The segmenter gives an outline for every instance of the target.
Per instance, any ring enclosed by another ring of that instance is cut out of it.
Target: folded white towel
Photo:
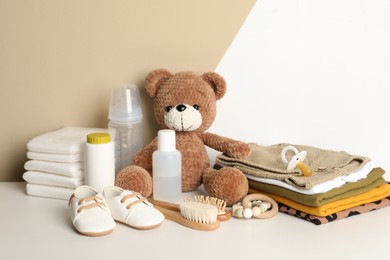
[[[66,200],[69,200],[70,197],[74,191],[74,189],[70,188],[58,187],[45,185],[35,184],[27,184],[26,187],[26,191],[28,195],[35,196],[50,198]]]
[[[61,163],[44,161],[34,160],[30,160],[26,162],[24,166],[25,170],[30,171],[39,171],[56,174],[63,175],[70,177],[73,177],[84,178],[84,163],[82,162],[70,163]]]
[[[29,151],[45,153],[68,154],[83,153],[83,145],[86,140],[86,135],[93,132],[108,132],[108,129],[98,128],[89,128],[68,126],[57,130],[43,134],[33,138],[27,143],[27,147]]]
[[[28,151],[27,154],[27,158],[33,160],[49,161],[54,162],[62,162],[66,163],[79,162],[84,160],[83,155],[82,153],[70,154],[63,154],[45,153]]]
[[[23,174],[23,178],[26,182],[34,184],[38,184],[56,186],[70,188],[76,188],[84,184],[84,178],[69,177],[61,175],[36,171],[28,171]]]

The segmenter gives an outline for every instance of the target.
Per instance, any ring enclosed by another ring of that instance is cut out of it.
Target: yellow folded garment
[[[265,195],[269,196],[278,202],[282,203],[295,209],[304,212],[308,214],[319,216],[325,216],[347,209],[367,203],[370,203],[375,201],[380,200],[390,195],[390,184],[386,183],[371,190],[361,194],[343,199],[339,200],[317,207],[313,207],[302,204],[289,199],[284,197],[262,191],[260,192],[254,189],[249,189],[249,193],[261,193]]]

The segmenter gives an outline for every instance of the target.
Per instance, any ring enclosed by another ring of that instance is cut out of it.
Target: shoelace
[[[106,205],[102,200],[101,202],[101,198],[97,196],[88,196],[90,197],[86,197],[79,200],[78,205],[80,205],[84,202],[91,201],[93,201],[94,199],[95,203],[92,203],[84,205],[77,209],[77,213],[81,213],[83,210],[90,209],[96,207],[102,206],[106,207]],[[70,199],[69,201],[69,205],[70,203],[75,196],[73,194]]]
[[[138,193],[134,193],[126,195],[120,200],[121,203],[125,203],[127,199],[136,198],[138,199],[134,201],[129,203],[126,207],[126,209],[129,209],[135,205],[139,203],[141,203],[147,201],[147,199],[143,197]]]

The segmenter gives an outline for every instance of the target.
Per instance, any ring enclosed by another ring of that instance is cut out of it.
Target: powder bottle
[[[87,135],[87,141],[85,147],[85,184],[94,188],[100,193],[102,192],[104,187],[109,186],[113,186],[115,181],[115,165],[114,150],[114,146],[109,133],[92,133]]]
[[[181,154],[176,149],[175,131],[167,129],[158,131],[158,149],[154,152],[152,157],[153,181],[153,199],[174,203],[178,203],[181,199],[182,174],[181,173]]]

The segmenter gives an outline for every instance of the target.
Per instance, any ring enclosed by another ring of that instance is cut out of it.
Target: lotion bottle
[[[153,198],[156,200],[165,201],[173,203],[179,203],[181,199],[182,176],[181,171],[181,153],[176,150],[176,142],[175,131],[167,129],[158,131],[158,149],[154,152],[152,157],[153,181]]]

